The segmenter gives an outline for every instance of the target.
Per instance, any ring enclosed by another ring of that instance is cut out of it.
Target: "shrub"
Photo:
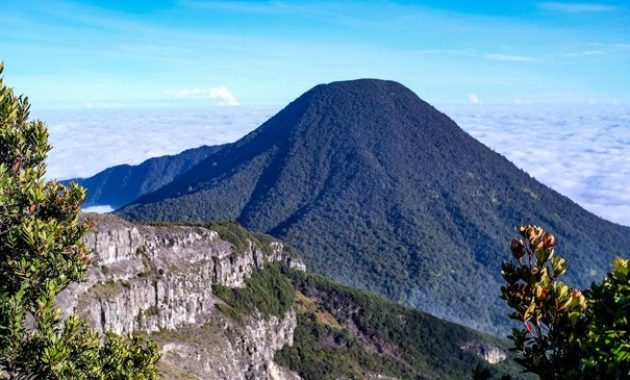
[[[555,253],[556,238],[552,234],[539,227],[529,225],[519,227],[520,238],[511,241],[511,250],[516,262],[502,263],[502,275],[507,284],[501,288],[501,296],[513,311],[510,317],[520,323],[522,327],[513,329],[510,338],[514,343],[514,350],[520,357],[517,361],[529,371],[543,379],[630,379],[630,267],[628,259],[617,258],[613,264],[613,271],[607,275],[601,284],[594,284],[584,292],[570,287],[559,280],[567,268],[566,261]]]
[[[79,221],[80,208],[86,192],[76,184],[65,187],[55,181],[45,181],[45,160],[50,149],[46,125],[40,121],[29,121],[29,103],[26,97],[14,95],[12,90],[4,85],[0,76],[0,378],[5,376],[11,379],[157,379],[156,363],[159,358],[157,346],[138,337],[123,338],[108,333],[103,339],[84,322],[72,316],[63,321],[54,303],[56,296],[72,282],[82,281],[91,262],[88,249],[80,240],[89,229],[89,225]],[[0,75],[4,69],[0,63]]]

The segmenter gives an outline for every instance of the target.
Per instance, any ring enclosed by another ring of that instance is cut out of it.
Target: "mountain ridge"
[[[115,209],[123,206],[148,193],[152,192],[169,183],[182,174],[186,172],[209,156],[219,151],[225,145],[203,146],[185,150],[177,154],[160,156],[148,159],[137,165],[130,165],[126,164],[110,167],[90,177],[80,178],[73,178],[61,181],[66,184],[74,182],[88,189],[84,207],[108,205]]]

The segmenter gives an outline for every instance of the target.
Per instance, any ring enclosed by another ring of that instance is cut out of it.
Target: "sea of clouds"
[[[630,226],[630,117],[630,107],[593,105],[571,106],[547,106],[525,105],[493,106],[477,104],[465,106],[448,106],[439,108],[450,116],[467,132],[508,159],[540,181],[570,198],[588,210],[611,221]],[[53,148],[48,163],[48,177],[61,179],[90,176],[108,167],[124,163],[137,164],[148,158],[168,154],[174,154],[188,148],[232,142],[254,129],[279,110],[279,107],[215,107],[200,109],[116,109],[44,110],[34,116],[47,121]]]
[[[443,111],[453,118],[460,126],[474,137],[504,156],[541,182],[571,199],[593,213],[611,221],[630,226],[630,106],[610,105],[549,106],[531,105],[489,106],[473,105],[472,106],[444,107]]]

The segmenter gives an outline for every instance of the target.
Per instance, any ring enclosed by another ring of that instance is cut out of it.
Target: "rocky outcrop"
[[[490,344],[478,341],[469,341],[462,345],[461,348],[463,350],[471,353],[484,360],[490,364],[497,364],[506,360],[507,358],[507,353],[497,347]]]
[[[174,330],[164,331],[154,335],[154,339],[161,344],[163,351],[162,361],[167,363],[163,368],[163,374],[176,379],[175,371],[183,369],[190,377],[206,379],[300,379],[298,376],[273,362],[274,353],[284,346],[293,344],[293,333],[297,324],[295,312],[289,312],[281,318],[275,317],[263,318],[259,315],[246,318],[241,324],[219,318],[199,328],[186,327]]]
[[[288,253],[280,242],[272,241],[266,248],[248,238],[244,249],[237,251],[231,243],[222,239],[217,232],[202,227],[186,226],[155,226],[131,224],[112,216],[98,217],[95,229],[84,241],[93,250],[95,262],[86,282],[72,285],[59,296],[58,304],[65,314],[77,313],[98,330],[122,334],[137,331],[149,332],[162,348],[163,354],[162,365],[168,378],[235,379],[293,379],[295,375],[273,364],[274,353],[285,345],[292,345],[296,320],[295,311],[290,311],[281,317],[250,316],[237,323],[224,316],[215,306],[223,302],[212,294],[212,286],[218,284],[233,288],[245,286],[245,281],[254,271],[272,262],[283,262],[297,269],[303,269],[303,262]]]

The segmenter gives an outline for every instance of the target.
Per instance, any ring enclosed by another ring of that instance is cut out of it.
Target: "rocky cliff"
[[[221,285],[236,289],[245,286],[245,281],[253,272],[271,262],[283,262],[294,268],[304,270],[304,265],[279,242],[238,235],[238,244],[223,239],[216,231],[200,226],[156,226],[131,224],[111,216],[97,217],[95,230],[84,240],[94,253],[95,265],[91,268],[87,281],[80,284],[74,284],[60,295],[58,304],[65,314],[77,313],[98,330],[118,333],[147,332],[161,347],[163,354],[161,364],[163,377],[177,379],[294,379],[299,377],[272,362],[275,352],[285,346],[292,346],[297,314],[293,309],[281,316],[250,315],[237,322],[223,315],[215,306],[223,302],[213,294],[213,285]]]

